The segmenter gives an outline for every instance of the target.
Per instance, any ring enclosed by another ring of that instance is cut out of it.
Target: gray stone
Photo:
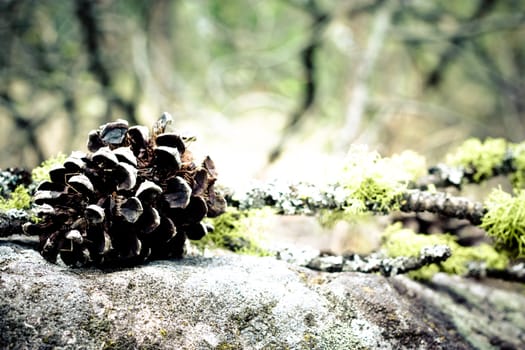
[[[190,257],[180,260],[160,261],[134,268],[106,271],[91,269],[74,269],[48,263],[28,244],[0,241],[0,349],[331,349],[472,349],[525,348],[524,285],[484,283],[440,274],[424,285],[402,276],[390,278],[370,274],[317,272],[268,257],[229,255],[206,257]]]

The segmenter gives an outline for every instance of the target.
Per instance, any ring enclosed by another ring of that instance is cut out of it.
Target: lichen
[[[389,161],[395,168],[398,174],[398,180],[408,181],[416,179],[427,174],[427,169],[426,158],[414,151],[410,150],[405,150],[399,154],[395,154],[391,156]]]
[[[408,183],[420,175],[425,167],[423,158],[418,156],[415,152],[407,151],[389,158],[380,156],[377,152],[372,152],[363,146],[351,146],[342,174],[341,182],[348,191],[348,203],[344,210],[348,215],[359,214],[366,211],[383,212],[389,212],[399,207],[399,196],[407,188]]]
[[[493,190],[485,201],[485,205],[488,211],[482,219],[481,226],[494,241],[497,248],[508,252],[513,256],[520,258],[525,257],[525,190],[517,190],[515,196],[505,192],[499,188]]]
[[[483,142],[476,138],[472,138],[466,140],[463,144],[458,147],[455,152],[447,156],[447,162],[452,165],[461,166],[474,172],[472,177],[475,182],[491,177],[495,168],[502,165],[506,155],[509,146],[505,140],[500,138],[488,138]]]
[[[31,196],[28,189],[22,185],[18,185],[15,189],[7,198],[0,198],[0,210],[19,209],[23,210],[25,209],[29,209],[31,205]]]
[[[216,350],[234,350],[239,349],[239,346],[235,344],[231,344],[225,341],[221,342],[213,349]]]
[[[66,159],[66,155],[62,153],[58,153],[58,154],[44,161],[37,167],[33,169],[31,174],[33,182],[37,184],[43,181],[48,181],[50,180],[49,176],[49,172],[53,167],[58,166],[63,164]]]
[[[418,234],[409,229],[403,229],[400,222],[387,228],[384,234],[384,240],[382,246],[386,253],[391,257],[404,256],[418,256],[422,248],[429,246],[440,245],[445,245],[449,246],[452,252],[451,257],[439,265],[433,264],[423,267],[418,270],[410,272],[409,276],[415,279],[426,280],[430,279],[434,274],[441,271],[451,274],[463,275],[468,271],[467,266],[469,262],[481,262],[486,264],[487,268],[499,269],[503,269],[508,265],[509,260],[506,254],[498,252],[491,245],[484,243],[477,246],[469,247],[460,246],[456,241],[454,236],[446,234],[436,234],[430,235],[422,234]]]
[[[262,229],[263,223],[268,216],[274,214],[268,208],[243,211],[233,208],[228,208],[226,212],[215,218],[208,219],[208,222],[215,228],[199,241],[192,241],[192,244],[201,250],[218,248],[230,250],[238,253],[251,255],[262,256],[270,255],[269,251],[261,247],[259,235]]]

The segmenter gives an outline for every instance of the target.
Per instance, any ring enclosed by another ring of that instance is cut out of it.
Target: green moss
[[[462,166],[468,169],[474,170],[473,178],[476,183],[493,175],[493,169],[502,165],[504,159],[509,146],[504,139],[487,138],[483,143],[478,139],[472,138],[465,141],[456,151],[456,152],[447,156],[447,162],[452,165]]]
[[[340,220],[352,221],[357,218],[367,215],[371,212],[387,213],[398,209],[402,193],[407,189],[408,184],[426,173],[425,158],[412,151],[405,151],[400,154],[396,154],[391,157],[381,157],[379,153],[370,151],[365,146],[353,145],[350,150],[346,159],[341,175],[336,181],[346,189],[346,204],[341,210],[321,210],[318,216],[320,224],[324,227],[332,227]]]
[[[406,189],[409,182],[421,175],[425,168],[424,158],[419,156],[414,152],[408,151],[390,158],[383,158],[376,152],[371,152],[361,146],[353,146],[349,153],[340,183],[348,190],[348,205],[343,210],[349,215],[362,213],[366,211],[383,212],[389,212],[398,208],[400,195]]]
[[[31,205],[31,196],[28,189],[24,185],[19,185],[9,196],[8,198],[0,198],[0,210],[17,209],[29,209]]]
[[[452,252],[451,257],[439,265],[435,264],[425,266],[418,270],[410,272],[409,276],[416,279],[429,279],[436,273],[441,271],[446,273],[462,275],[467,272],[467,264],[470,262],[484,262],[488,268],[499,269],[505,268],[508,264],[509,260],[506,254],[497,252],[492,246],[484,243],[477,246],[469,247],[460,246],[456,241],[454,236],[445,234],[436,234],[430,235],[418,234],[409,229],[403,229],[399,223],[388,227],[384,234],[384,241],[382,246],[386,252],[388,256],[394,257],[401,256],[418,256],[422,248],[435,245],[446,245],[450,247]]]
[[[221,248],[230,250],[238,253],[261,256],[266,256],[271,254],[259,245],[257,237],[262,228],[261,226],[270,214],[269,209],[262,209],[243,211],[229,207],[226,212],[219,216],[209,220],[214,228],[213,232],[209,232],[205,237],[200,240],[191,242],[202,251],[206,248]]]
[[[493,238],[495,243],[498,248],[508,252],[513,256],[522,258],[525,257],[525,190],[517,190],[515,196],[505,192],[500,189],[494,189],[485,201],[485,205],[488,211],[482,219],[481,227],[486,231],[489,236]]]
[[[231,344],[227,342],[220,342],[215,348],[215,350],[236,350],[241,348],[237,345]]]
[[[43,181],[49,181],[49,172],[54,166],[62,165],[67,157],[62,153],[58,153],[57,155],[48,159],[43,162],[37,167],[32,170],[32,179],[34,183],[39,183]]]
[[[427,174],[428,169],[425,157],[421,155],[416,152],[409,150],[405,150],[399,154],[395,154],[390,157],[388,162],[397,169],[398,176],[398,180],[408,181],[417,179]]]

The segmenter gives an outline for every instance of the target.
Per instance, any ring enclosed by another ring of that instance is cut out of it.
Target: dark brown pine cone
[[[214,217],[224,212],[227,202],[214,188],[217,175],[213,161],[208,156],[200,165],[194,164],[192,155],[187,149],[185,139],[176,133],[166,132],[166,127],[171,121],[171,116],[165,112],[151,131],[143,126],[128,127],[128,122],[121,120],[106,124],[90,132],[88,138],[88,153],[73,152],[61,167],[50,170],[51,181],[41,183],[34,196],[34,203],[40,206],[39,216],[41,220],[36,224],[25,224],[26,233],[40,235],[40,252],[47,260],[55,262],[58,255],[68,266],[105,266],[138,264],[148,260],[183,256],[185,239],[199,240],[211,229],[201,222],[205,216]]]

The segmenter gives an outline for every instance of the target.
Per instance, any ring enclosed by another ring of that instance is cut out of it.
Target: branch
[[[22,225],[32,220],[27,211],[16,209],[10,209],[4,211],[0,209],[0,237],[6,237],[10,236],[14,234],[19,234],[23,233]]]
[[[477,173],[477,169],[473,167],[466,168],[461,166],[451,166],[444,164],[438,164],[428,169],[429,174],[417,180],[415,186],[416,188],[425,189],[432,185],[438,188],[453,187],[460,189],[464,183],[475,183],[477,184],[489,178],[488,176],[478,179],[475,178],[475,174]],[[515,167],[511,164],[512,159],[508,158],[506,162],[496,167],[492,168],[492,173],[491,177],[510,174],[516,171]]]
[[[286,143],[292,133],[295,132],[299,123],[306,113],[312,106],[315,100],[317,90],[316,67],[316,54],[321,44],[322,34],[326,26],[329,22],[330,16],[321,11],[314,0],[310,0],[304,5],[305,9],[310,15],[313,21],[313,24],[308,42],[302,50],[300,56],[304,74],[302,96],[302,102],[291,115],[285,127],[278,143],[270,153],[268,163],[272,163],[279,158]]]
[[[243,193],[235,193],[232,191],[226,194],[226,199],[231,206],[244,210],[261,208],[266,206],[276,209],[278,213],[286,215],[296,215],[301,214],[308,215],[312,215],[324,209],[336,210],[338,209],[342,210],[347,204],[347,199],[348,191],[341,186],[337,185],[330,185],[323,188],[311,184],[300,182],[291,184],[275,181],[274,182],[262,183],[255,186]]]
[[[463,197],[454,196],[444,192],[432,192],[417,190],[408,190],[402,194],[400,210],[406,212],[429,212],[439,214],[448,217],[468,220],[475,225],[479,225],[486,211],[482,203],[470,200]]]
[[[461,52],[460,47],[464,42],[466,38],[461,39],[455,39],[450,42],[451,45],[443,52],[439,56],[437,63],[431,71],[427,74],[426,79],[423,85],[426,88],[431,87],[435,87],[441,84],[442,79],[445,72],[452,63],[460,56]],[[478,19],[483,18],[490,13],[497,2],[489,0],[481,0],[467,20],[472,21]]]
[[[378,57],[383,46],[389,30],[394,10],[393,2],[385,2],[379,10],[373,21],[370,35],[367,43],[367,47],[356,68],[356,76],[355,81],[350,99],[347,105],[347,109],[345,119],[345,124],[342,129],[341,135],[342,144],[337,145],[343,149],[347,149],[359,130],[360,121],[368,103],[369,89],[368,85]]]
[[[89,69],[98,80],[103,87],[109,87],[111,82],[110,76],[102,61],[99,42],[100,31],[96,17],[95,10],[95,5],[93,1],[87,0],[77,0],[76,5],[76,14],[79,21],[80,22],[84,37],[83,41],[87,49],[89,61]]]
[[[15,102],[7,91],[2,91],[0,94],[0,104],[6,107],[9,112],[8,116],[12,119],[17,128],[24,133],[27,141],[31,146],[35,153],[37,158],[41,163],[45,158],[43,151],[43,147],[41,146],[37,136],[37,128],[42,124],[50,117],[49,115],[36,120],[32,120],[21,114],[18,110]]]
[[[456,42],[474,38],[500,31],[506,31],[518,28],[525,22],[525,15],[521,13],[516,13],[512,15],[505,15],[495,16],[485,19],[474,20],[461,25],[452,33],[423,33],[419,32],[398,30],[393,32],[394,36],[409,44],[417,45],[422,44],[432,44],[445,41]]]
[[[112,78],[108,70],[103,61],[100,45],[101,32],[99,26],[96,16],[95,2],[90,0],[77,0],[76,5],[76,15],[80,23],[84,37],[83,41],[88,54],[89,64],[89,70],[99,82],[109,100],[107,114],[109,115],[112,104],[122,108],[126,114],[128,120],[134,124],[139,124],[136,118],[136,107],[133,102],[127,101],[116,94],[111,90]]]
[[[483,278],[487,277],[510,281],[515,282],[525,283],[525,263],[519,263],[508,267],[504,269],[491,269],[487,268],[485,264],[472,262],[468,266],[468,271],[467,275],[470,277],[479,278]]]
[[[434,186],[440,188],[452,186],[461,189],[462,185],[468,183],[473,183],[478,184],[490,178],[501,175],[510,175],[515,188],[522,188],[521,178],[525,169],[523,164],[523,160],[525,155],[525,143],[521,144],[516,144],[508,142],[502,139],[489,139],[482,142],[477,139],[469,139],[462,144],[457,150],[455,154],[450,155],[450,161],[453,165],[439,164],[428,169],[428,174],[415,182],[414,187],[421,189],[426,189],[430,186]]]
[[[321,256],[313,259],[305,266],[315,270],[327,272],[353,272],[374,273],[378,272],[385,276],[392,276],[419,269],[424,266],[445,261],[451,256],[451,249],[445,245],[437,245],[423,248],[418,257],[402,257],[388,258],[375,254],[362,257],[356,254],[351,255],[347,257],[341,256]]]
[[[344,186],[337,184],[320,187],[310,184],[301,182],[290,184],[275,181],[258,185],[243,193],[229,193],[226,197],[230,205],[243,210],[261,208],[266,206],[274,208],[279,214],[290,215],[302,214],[307,215],[312,215],[324,210],[341,211],[352,205],[352,199],[349,192]],[[478,225],[486,211],[482,203],[440,192],[434,193],[418,190],[406,190],[396,197],[401,211],[410,212],[422,212],[427,211],[449,217],[464,218]],[[383,208],[383,205],[379,205],[372,199],[368,199],[365,204],[366,208],[372,212],[376,208]],[[392,203],[392,208],[396,207],[396,203]]]

